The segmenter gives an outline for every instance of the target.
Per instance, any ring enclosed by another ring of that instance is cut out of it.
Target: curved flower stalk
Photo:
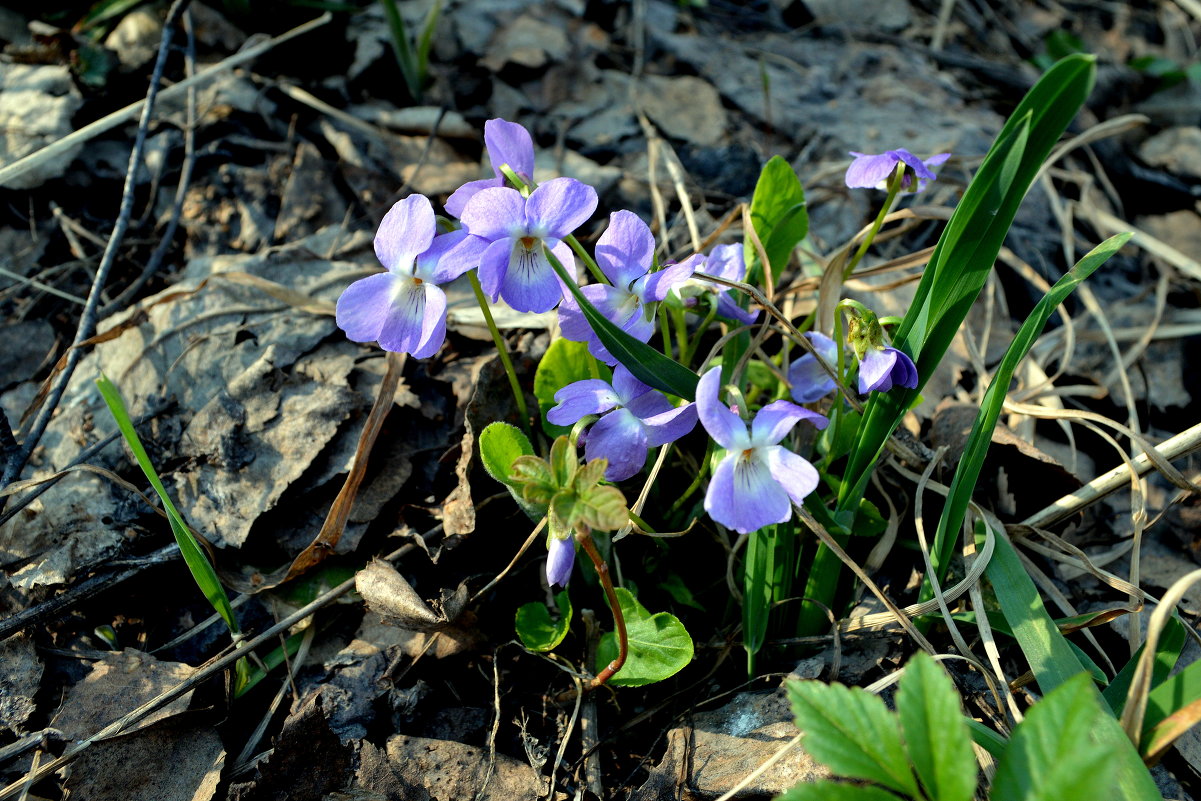
[[[740,533],[749,533],[770,524],[786,522],[792,517],[792,503],[800,504],[819,484],[819,475],[811,463],[778,444],[799,421],[808,420],[821,430],[829,423],[826,417],[786,400],[775,401],[761,408],[748,427],[738,413],[720,401],[721,368],[714,368],[707,371],[698,384],[696,405],[699,419],[714,441],[728,452],[715,468],[705,497],[704,508],[713,520]]]
[[[835,388],[836,382],[812,353],[806,353],[799,358],[793,361],[789,367],[788,376],[791,387],[791,397],[798,403],[812,403],[826,396]],[[833,367],[837,364],[837,344],[834,339],[816,331],[809,331],[803,335],[809,339],[815,350],[827,364]]]
[[[466,204],[460,217],[468,236],[445,257],[460,273],[478,266],[481,285],[492,301],[502,298],[516,311],[541,313],[553,309],[564,296],[565,290],[546,257],[544,248],[550,248],[560,262],[574,273],[575,263],[571,248],[562,240],[592,215],[597,205],[597,194],[592,187],[570,178],[556,178],[538,187],[526,198],[510,187],[489,187],[477,191]]]
[[[876,155],[851,151],[849,154],[856,157],[848,168],[845,178],[846,185],[850,188],[872,188],[887,190],[889,180],[896,170],[897,165],[903,163],[906,167],[901,182],[900,191],[904,193],[921,192],[930,181],[936,180],[936,176],[931,168],[941,165],[950,157],[951,153],[942,153],[923,161],[906,149],[900,148]]]
[[[622,210],[611,214],[609,226],[596,242],[595,261],[612,285],[592,284],[581,288],[581,292],[604,316],[626,333],[646,343],[654,333],[655,303],[663,300],[671,289],[685,282],[692,274],[694,261],[669,265],[658,271],[652,272],[655,244],[650,228],[634,213]],[[605,347],[587,322],[574,298],[568,296],[559,307],[559,321],[562,335],[569,340],[588,343],[589,353],[607,364],[616,364],[617,360]]]
[[[528,184],[533,184],[535,157],[532,139],[528,131],[519,124],[497,118],[485,121],[484,138],[490,162],[495,174],[494,178],[468,182],[455,191],[446,201],[445,208],[448,214],[459,218],[470,199],[483,189],[506,186],[506,179],[500,169],[502,165],[507,165]]]
[[[433,355],[445,340],[446,296],[437,285],[454,280],[465,271],[465,267],[448,263],[443,257],[467,235],[462,231],[436,236],[436,221],[430,201],[422,195],[412,195],[396,203],[383,218],[374,241],[376,256],[387,271],[354,282],[340,296],[336,305],[336,322],[351,340],[359,342],[377,341],[382,349],[423,358]]]
[[[547,412],[547,420],[556,425],[570,425],[588,415],[603,415],[581,438],[585,446],[586,460],[605,459],[609,462],[603,476],[610,481],[620,481],[632,477],[645,465],[649,448],[672,442],[690,432],[697,422],[696,404],[690,403],[676,407],[661,393],[643,384],[623,366],[618,365],[614,371],[612,384],[599,379],[590,379],[569,384],[554,395],[557,405]]]

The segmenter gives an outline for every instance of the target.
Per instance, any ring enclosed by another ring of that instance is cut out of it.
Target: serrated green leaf
[[[613,357],[641,381],[649,386],[685,399],[694,402],[698,376],[679,363],[621,330],[601,314],[583,294],[573,279],[551,251],[545,249],[547,259],[576,301],[590,327]]]
[[[977,768],[971,744],[971,737],[960,708],[959,694],[942,668],[924,652],[918,652],[907,663],[896,694],[896,707],[909,757],[931,801],[971,801],[977,785]]]
[[[675,674],[691,661],[694,651],[693,641],[682,623],[674,616],[665,612],[653,614],[646,610],[626,588],[615,589],[626,624],[628,639],[628,655],[625,665],[607,683],[616,686],[637,687],[663,680]],[[598,672],[610,663],[618,654],[616,633],[610,632],[602,637],[598,646],[596,668]]]
[[[859,785],[823,780],[815,782],[806,782],[799,784],[774,800],[776,801],[900,801],[897,796],[881,788],[869,785]]]
[[[808,216],[803,188],[795,171],[784,158],[776,154],[763,165],[751,200],[750,213],[752,224],[770,263],[773,278],[778,278],[785,268],[795,246],[804,239],[808,231]],[[744,238],[744,256],[747,266],[747,282],[756,285],[761,284],[763,275],[758,253],[748,233]]]
[[[1086,675],[1081,674],[1064,683],[1033,706],[1021,724],[1016,727],[997,769],[990,796],[992,801],[1055,801],[1114,797],[1114,763],[1118,755],[1115,747],[1097,741],[1094,730],[1106,714],[1100,707],[1097,694]]]
[[[481,460],[486,470],[492,478],[508,486],[516,486],[511,477],[511,472],[514,462],[521,456],[534,454],[534,449],[527,436],[518,427],[502,422],[493,422],[483,429],[478,438]]]
[[[534,377],[534,392],[539,404],[543,430],[552,437],[570,433],[571,426],[557,426],[546,421],[546,413],[557,404],[553,397],[559,390],[574,382],[596,378],[591,370],[597,369],[600,379],[611,383],[611,368],[598,362],[588,352],[587,343],[576,342],[560,337],[552,341],[539,363]]]
[[[540,602],[535,602],[523,605],[517,611],[515,619],[515,630],[524,647],[532,651],[549,652],[558,646],[567,635],[573,615],[573,609],[568,594],[565,589],[554,596],[559,612],[558,621],[552,620],[550,611],[546,605]]]
[[[813,757],[830,768],[836,775],[871,781],[912,797],[919,797],[919,790],[904,750],[897,718],[890,713],[881,699],[861,689],[812,681],[788,681],[785,686],[798,727],[806,734],[801,745]]]
[[[583,492],[578,513],[582,522],[593,530],[608,531],[617,530],[626,524],[629,520],[625,497],[618,488],[611,486],[595,486]]]

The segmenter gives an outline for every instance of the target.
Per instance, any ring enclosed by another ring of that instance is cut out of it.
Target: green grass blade
[[[918,367],[920,384],[916,389],[872,394],[867,404],[858,439],[850,457],[839,501],[840,509],[862,496],[869,472],[887,440],[947,350],[960,324],[983,286],[1021,202],[1047,156],[1090,93],[1095,77],[1095,57],[1079,55],[1062,59],[1040,79],[1021,102],[1000,133],[943,232],[917,290],[913,304],[898,329],[893,342],[912,356]]]
[[[407,88],[413,100],[420,101],[422,94],[419,65],[412,49],[409,39],[409,35],[395,0],[381,0],[390,30],[393,47],[397,61]]]
[[[120,431],[134,455],[136,461],[160,498],[182,555],[197,585],[215,611],[219,614],[235,637],[239,634],[239,627],[231,605],[213,567],[196,539],[188,528],[171,500],[134,428],[126,407],[118,388],[103,374],[96,379],[96,384]]]
[[[948,496],[934,539],[932,558],[940,580],[945,578],[964,517],[983,464],[1014,373],[1040,335],[1053,313],[1075,288],[1121,248],[1133,234],[1125,233],[1107,239],[1091,251],[1063,276],[1039,302],[1016,334],[995,373],[982,401],[981,408],[968,438],[953,479]],[[927,587],[923,593],[922,600],[933,596]]]
[[[613,356],[644,384],[690,401],[694,401],[698,376],[684,366],[624,332],[602,315],[585,297],[574,280],[548,247],[545,252],[549,262],[576,300],[585,318],[600,340]]]
[[[1036,588],[1007,537],[998,532],[994,554],[986,570],[986,575],[1001,609],[1044,694],[1051,692],[1085,670],[1047,612]],[[1093,741],[1113,748],[1116,774],[1115,797],[1131,801],[1153,801],[1161,798],[1138,753],[1114,716],[1107,713],[1095,716],[1090,735]],[[1090,681],[1087,685],[1097,697],[1097,703],[1108,709]],[[983,537],[978,531],[977,542],[982,545]]]

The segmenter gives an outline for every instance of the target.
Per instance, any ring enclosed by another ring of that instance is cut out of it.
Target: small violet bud
[[[895,171],[898,164],[904,163],[905,167],[900,190],[905,193],[922,191],[929,182],[935,180],[937,175],[930,168],[940,165],[950,157],[950,153],[939,154],[923,161],[906,149],[895,149],[882,154],[874,155],[851,151],[849,154],[856,157],[848,168],[845,178],[846,185],[850,188],[875,188],[887,191],[888,181]]]

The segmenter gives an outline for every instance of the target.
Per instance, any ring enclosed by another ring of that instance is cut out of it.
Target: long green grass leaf
[[[103,398],[138,464],[160,498],[182,555],[197,585],[215,611],[219,614],[235,637],[239,634],[239,627],[231,605],[213,567],[171,500],[134,428],[119,389],[103,374],[96,379],[96,384]]]
[[[1090,92],[1095,78],[1095,57],[1079,55],[1065,58],[1050,69],[1026,95],[1000,133],[943,232],[917,290],[915,300],[894,336],[895,345],[909,353],[917,364],[920,384],[916,389],[872,394],[867,404],[858,439],[850,457],[839,499],[840,510],[861,496],[871,468],[898,423],[940,361],[987,278],[1021,202],[1047,156]]]
[[[986,455],[1014,373],[1041,333],[1054,312],[1076,287],[1119,250],[1133,234],[1125,233],[1107,239],[1082,258],[1068,273],[1063,276],[1039,302],[1016,334],[992,378],[958,464],[935,536],[932,557],[940,580],[945,578],[957,537]],[[922,600],[931,595],[928,586]]]

